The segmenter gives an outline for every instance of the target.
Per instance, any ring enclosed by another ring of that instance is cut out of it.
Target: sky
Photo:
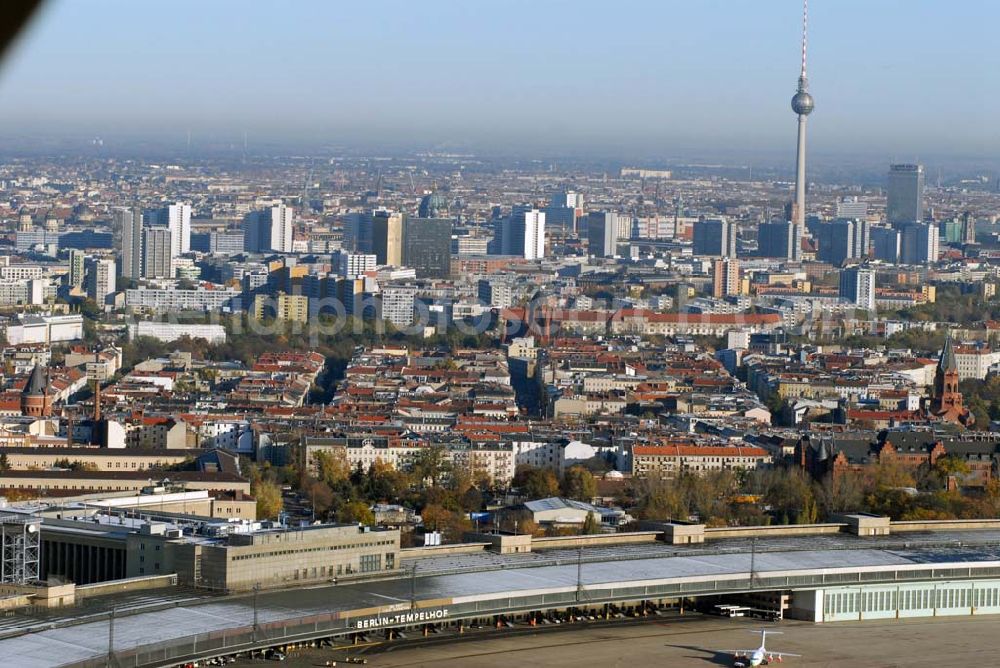
[[[78,133],[113,138],[133,134],[173,138],[230,136],[273,141],[286,140],[457,149],[615,155],[706,154],[717,155],[787,154],[795,139],[795,117],[789,106],[798,75],[802,6],[793,0],[246,0],[50,0],[8,53],[0,69],[0,127],[4,133]],[[984,156],[999,150],[1000,52],[994,45],[1000,2],[990,0],[813,0],[809,9],[809,78],[817,109],[809,118],[809,151],[911,160],[931,155]]]

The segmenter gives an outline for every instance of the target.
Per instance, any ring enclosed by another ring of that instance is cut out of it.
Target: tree
[[[309,499],[313,510],[317,517],[324,518],[333,506],[334,502],[334,494],[332,490],[323,480],[310,479],[304,487],[304,491]]]
[[[769,483],[765,492],[765,500],[780,517],[790,519],[794,518],[797,523],[809,523],[811,518],[815,522],[816,508],[811,482],[807,473],[799,468],[782,468],[770,472]]]
[[[422,486],[429,479],[432,486],[437,486],[438,481],[448,469],[445,448],[441,445],[434,445],[420,449],[413,464],[413,472],[416,479]]]
[[[592,535],[602,533],[601,524],[595,513],[592,512],[587,515],[582,528],[582,533],[585,535]]]
[[[257,501],[257,519],[276,519],[279,515],[283,508],[283,501],[280,487],[275,483],[260,478],[251,484],[251,492],[255,497]]]
[[[456,542],[461,540],[463,533],[471,529],[471,522],[464,513],[449,510],[439,505],[432,504],[425,507],[421,513],[423,525],[428,530],[442,532],[448,542]]]
[[[442,531],[450,520],[451,511],[438,504],[430,504],[425,507],[421,513],[422,523],[425,528],[432,531]]]
[[[338,448],[330,451],[318,451],[313,454],[313,461],[316,467],[317,473],[317,477],[324,482],[331,488],[340,481],[347,480],[350,476],[350,466],[347,460],[346,454],[342,448]]]
[[[6,471],[10,470],[9,459],[7,453],[0,453],[0,471]]]
[[[664,520],[675,519],[686,521],[690,514],[687,502],[682,493],[680,487],[675,481],[656,478],[651,478],[644,481],[639,492],[639,502],[637,508],[637,513],[640,518],[651,520]]]
[[[343,505],[338,514],[339,521],[343,523],[358,523],[369,526],[374,525],[376,521],[374,514],[367,504],[361,501],[352,501]]]
[[[522,465],[517,468],[512,484],[520,490],[522,494],[532,499],[544,498],[554,496],[559,493],[559,483],[554,473],[550,470],[545,470],[526,465]]]
[[[814,495],[817,501],[821,515],[828,518],[832,513],[855,512],[863,510],[865,499],[864,482],[862,477],[853,471],[847,470],[835,475],[831,473],[827,475],[819,482],[813,485]]]
[[[597,494],[597,486],[594,477],[590,471],[581,466],[571,466],[564,474],[561,486],[561,491],[564,496],[572,499],[590,502]]]
[[[470,512],[478,511],[482,508],[483,502],[483,494],[475,487],[469,486],[461,496],[459,500],[463,510]]]

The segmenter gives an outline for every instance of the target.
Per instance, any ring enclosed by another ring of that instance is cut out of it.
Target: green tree
[[[256,498],[257,504],[256,506],[258,519],[276,519],[279,515],[283,508],[283,501],[280,487],[275,483],[259,478],[256,482],[252,482],[251,487],[251,493]]]
[[[582,533],[585,535],[591,535],[598,534],[602,532],[601,524],[596,514],[592,512],[587,515],[582,528]]]
[[[799,468],[780,468],[769,472],[769,479],[764,496],[765,500],[780,517],[788,519],[795,518],[798,523],[805,523],[811,517],[815,517],[816,509],[811,480],[806,472]]]
[[[552,470],[540,469],[526,465],[517,466],[512,483],[521,493],[531,499],[544,498],[559,495],[559,482]]]
[[[588,470],[581,466],[571,466],[564,474],[561,486],[562,495],[572,499],[590,502],[597,494],[597,486],[593,474]]]
[[[689,508],[680,486],[676,481],[656,478],[651,478],[642,481],[638,494],[637,514],[641,519],[654,520],[668,520],[673,519],[687,521],[690,514]]]
[[[428,479],[432,487],[437,485],[442,476],[447,472],[449,467],[444,447],[440,445],[434,445],[420,449],[413,464],[413,474],[419,484],[424,485]]]
[[[361,501],[352,501],[343,505],[338,514],[338,520],[343,523],[359,523],[364,525],[371,526],[375,524],[375,516],[367,504]]]
[[[313,454],[313,459],[317,472],[317,477],[331,487],[340,481],[348,479],[350,475],[350,467],[346,457],[346,453],[341,449],[327,451],[318,451]]]

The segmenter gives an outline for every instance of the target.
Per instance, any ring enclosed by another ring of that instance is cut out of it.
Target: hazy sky
[[[41,129],[109,135],[127,132],[203,135],[249,131],[252,137],[314,137],[333,141],[518,148],[632,153],[694,150],[787,151],[794,138],[795,118],[789,107],[798,72],[801,7],[793,0],[293,0],[52,0],[9,53],[0,73],[0,122],[5,133]],[[816,151],[875,154],[908,159],[929,154],[986,155],[999,150],[1000,52],[994,45],[1000,5],[996,0],[813,0],[810,7],[810,80],[817,107],[810,119],[810,144]]]

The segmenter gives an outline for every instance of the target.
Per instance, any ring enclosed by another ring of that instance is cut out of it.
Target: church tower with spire
[[[950,335],[946,340],[935,372],[934,393],[931,406],[933,414],[940,419],[965,425],[971,424],[973,420],[971,413],[964,405],[963,397],[959,389],[959,375],[953,342]]]

